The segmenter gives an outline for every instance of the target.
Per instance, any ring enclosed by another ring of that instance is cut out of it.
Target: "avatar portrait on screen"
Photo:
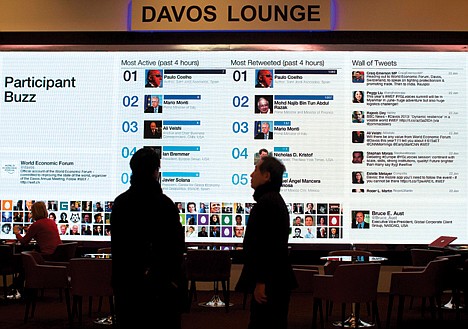
[[[81,221],[81,219],[80,215],[76,213],[72,213],[71,215],[70,213],[70,221],[73,223],[77,223]],[[67,216],[68,216],[67,213],[64,212],[60,214],[60,223],[68,223]]]
[[[196,207],[196,203],[194,202],[188,202],[187,205],[187,213],[196,213],[197,211]]]
[[[304,212],[304,207],[303,203],[293,203],[293,213],[296,214],[303,214]]]
[[[301,216],[295,216],[293,222],[293,226],[303,226],[304,224],[303,225],[303,220]]]
[[[317,206],[317,213],[320,214],[327,214],[328,212],[328,205],[326,204],[318,203]]]
[[[314,216],[312,215],[305,215],[304,224],[306,226],[314,226],[315,220],[314,221]]]
[[[229,226],[233,224],[233,219],[232,214],[223,214],[221,217],[221,223],[223,226],[227,225]]]
[[[12,222],[13,220],[12,212],[8,211],[9,212],[2,212],[2,222]]]
[[[342,209],[339,203],[330,203],[329,206],[329,214],[340,214],[342,210]]]
[[[13,217],[13,222],[18,223],[22,223],[24,221],[24,217],[23,212],[14,212]]]
[[[10,234],[11,230],[11,224],[7,223],[6,224],[2,224],[2,233],[5,234]]]
[[[304,238],[310,239],[315,238],[314,231],[313,233],[313,228],[308,227],[306,232],[304,236]]]
[[[364,143],[365,136],[364,131],[352,131],[352,143]]]
[[[255,121],[255,139],[261,139],[272,140],[273,138],[273,133],[271,130],[271,122],[265,121]]]
[[[318,216],[317,219],[317,226],[326,226],[327,224],[327,217],[322,215],[323,216]]]
[[[207,211],[206,204],[208,203],[204,202],[200,202],[199,211],[197,212],[202,213],[206,213]]]
[[[269,155],[270,154],[268,150],[265,148],[261,148],[258,152],[254,154],[254,165],[262,158]]]
[[[91,211],[92,209],[92,202],[90,201],[84,201],[82,202],[83,206],[83,211]]]
[[[316,214],[316,210],[314,208],[314,204],[310,202],[308,202],[307,204],[306,202],[305,214]]]
[[[98,201],[94,203],[93,207],[93,211],[98,212],[102,212],[105,210],[102,207],[102,202]]]
[[[370,218],[369,211],[352,211],[352,228],[359,228],[366,229],[370,228]]]
[[[363,151],[354,151],[352,155],[352,163],[356,164],[360,164],[363,163],[364,158],[364,154]]]
[[[354,91],[353,93],[353,97],[352,102],[355,103],[364,103],[364,95],[363,91]]]
[[[242,203],[239,203],[238,202],[234,203],[234,205],[235,213],[239,214],[243,214],[244,212],[244,208]]]
[[[302,232],[301,228],[298,228],[298,227],[294,229],[294,234],[293,238],[303,238],[302,233]]]
[[[364,123],[364,112],[362,111],[354,111],[352,115],[352,122],[355,123]]]
[[[272,88],[273,86],[273,70],[267,69],[259,69],[261,70],[256,70],[256,81],[255,88]]]
[[[197,219],[196,215],[192,214],[186,214],[186,224],[189,225],[197,225]]]
[[[317,227],[317,238],[327,238],[327,228],[323,227]]]
[[[238,225],[243,225],[243,219],[242,215],[238,214],[235,217],[235,224]]]
[[[157,120],[155,121],[145,121],[144,124],[144,138],[147,139],[161,139],[162,137],[162,133],[163,129],[162,124],[162,120]]]
[[[222,205],[222,212],[225,213],[232,213],[233,211],[233,204],[229,202],[223,202]]]
[[[198,237],[208,237],[208,233],[206,229],[206,226],[202,226],[199,228]]]
[[[341,216],[335,216],[331,215],[330,217],[329,215],[329,220],[328,222],[329,226],[340,226],[341,224]]]
[[[81,211],[81,201],[70,201],[70,211]]]
[[[330,227],[332,228],[329,228],[329,232],[328,237],[331,238],[338,238],[340,237],[340,233],[339,228],[334,227]]]
[[[163,70],[157,69],[149,69],[151,70],[146,70],[146,82],[145,87],[148,88],[161,88],[163,85]]]
[[[353,71],[352,74],[352,82],[355,83],[363,83],[365,79],[365,75],[364,71]]]
[[[17,200],[17,201],[15,205],[14,207],[13,205],[13,210],[22,211],[23,211],[23,204],[24,200]]]
[[[10,200],[4,200],[0,202],[1,206],[3,210],[12,210],[12,201]]]
[[[49,214],[49,218],[53,220],[55,222],[57,222],[57,217],[55,213],[54,212],[50,212]]]
[[[233,236],[237,238],[243,238],[244,236],[244,230],[245,232],[244,226],[235,226],[234,229],[234,234]]]
[[[48,201],[47,204],[47,209],[51,211],[58,211],[58,201]]]
[[[221,213],[221,204],[218,202],[210,202],[210,212],[213,213]]]
[[[255,109],[255,113],[258,114],[269,114],[273,113],[273,96],[260,96],[256,95],[255,98],[255,105],[256,103]]]
[[[145,113],[162,113],[162,100],[161,102],[162,96],[160,95],[145,95]]]
[[[181,213],[185,213],[185,201],[184,203],[182,202],[175,202],[175,204],[180,214]]]
[[[59,223],[68,223],[68,214],[65,212],[61,212],[60,216]],[[79,222],[79,219],[78,220]]]
[[[364,182],[363,173],[359,171],[356,171],[352,173],[352,183],[355,184],[364,184]]]

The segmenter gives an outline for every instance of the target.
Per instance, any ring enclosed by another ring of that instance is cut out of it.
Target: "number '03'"
[[[138,131],[138,123],[135,121],[127,122],[129,121],[124,121],[122,124],[122,131],[125,133],[134,133]]]
[[[232,127],[233,132],[237,134],[238,133],[247,133],[248,131],[248,123],[246,122],[233,122]]]

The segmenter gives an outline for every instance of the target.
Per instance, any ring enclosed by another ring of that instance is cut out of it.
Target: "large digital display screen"
[[[45,201],[64,240],[109,241],[111,236],[110,219],[113,199],[129,187],[130,176],[129,159],[140,147],[152,147],[162,154],[161,181],[163,190],[179,206],[181,223],[186,228],[186,242],[215,243],[241,243],[253,201],[249,178],[256,161],[267,153],[283,161],[287,169],[283,181],[282,194],[290,209],[290,244],[341,243],[403,243],[426,244],[441,235],[458,236],[457,243],[468,243],[467,198],[467,133],[468,55],[466,51],[387,46],[370,50],[300,46],[256,45],[215,47],[165,47],[95,50],[91,46],[78,49],[12,49],[0,52],[0,173],[1,239],[14,239],[12,225],[27,226],[30,222],[28,207],[36,200]],[[128,236],[136,236],[145,223],[138,218],[128,218]],[[160,222],[160,233],[164,235],[164,218],[154,218]],[[273,223],[264,230],[275,230]]]

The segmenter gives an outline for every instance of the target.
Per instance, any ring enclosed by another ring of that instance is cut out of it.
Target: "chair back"
[[[57,246],[53,254],[47,256],[46,260],[60,262],[68,262],[71,258],[75,257],[76,251],[78,244],[78,242],[66,242]]]
[[[231,275],[231,264],[232,264],[230,252],[229,250],[218,250],[196,249],[188,249],[186,255],[186,272],[188,280],[201,281],[210,282],[208,281],[228,280]]]
[[[0,274],[11,274],[13,271],[14,264],[13,255],[13,251],[12,247],[5,245],[0,245]]]
[[[319,270],[317,266],[316,266],[293,265],[293,270],[298,286],[293,292],[302,293],[313,293],[314,289],[314,275],[319,274]]]
[[[461,286],[463,261],[463,258],[461,254],[452,254],[450,255],[446,255],[437,257],[436,259],[446,258],[448,261],[446,269],[444,275],[443,284],[444,288],[457,288]]]
[[[7,275],[14,275],[20,271],[14,259],[12,247],[7,245],[0,245],[0,273],[3,277],[3,296],[5,300],[7,300],[8,290],[7,279]]]
[[[111,282],[112,270],[112,259],[102,258],[72,258],[69,265],[70,275],[70,282],[72,295],[79,296],[113,296],[113,291]]]
[[[449,265],[451,269],[455,270],[459,268],[462,268],[464,259],[461,254],[446,254],[448,255],[439,256],[434,259],[438,259],[445,258],[449,260]]]
[[[441,250],[431,249],[413,248],[410,250],[411,256],[412,266],[425,266],[431,261],[439,257],[444,255],[444,252]]]
[[[409,296],[427,297],[436,296],[442,292],[445,284],[444,282],[450,261],[446,258],[439,258],[431,261],[424,267],[422,271],[406,272],[396,272],[392,273],[390,289],[390,293]]]
[[[444,280],[446,279],[450,266],[450,260],[444,257],[443,258],[435,259],[429,262],[423,272],[427,275],[428,280],[427,281],[427,287],[432,295],[433,294],[441,293],[445,288],[445,284]]]
[[[97,250],[97,254],[98,253],[110,254],[111,252],[111,247],[101,247],[103,248],[98,248]]]
[[[25,251],[21,253],[25,276],[25,288],[32,288],[36,289],[49,288],[68,288],[68,271],[66,266],[62,266],[44,265],[45,262],[40,253],[36,251]]]
[[[66,307],[69,320],[71,324],[71,315],[69,295],[68,269],[67,266],[46,264],[40,253],[36,251],[22,251],[21,256],[25,273],[24,288],[25,309],[24,322],[26,323],[29,317],[34,317],[37,293],[37,290],[42,289],[60,289],[65,291],[65,295]],[[31,313],[28,312],[31,308]]]
[[[468,301],[468,258],[464,259],[461,272],[461,290],[463,291],[465,303]]]
[[[377,290],[381,265],[380,263],[354,263],[350,264],[343,264],[337,267],[333,275],[333,284],[329,287],[332,291],[333,300],[340,301],[346,303],[361,303],[375,301],[377,298]]]

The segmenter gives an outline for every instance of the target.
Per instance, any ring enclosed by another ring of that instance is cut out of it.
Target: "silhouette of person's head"
[[[157,179],[157,175],[160,167],[160,158],[158,153],[154,149],[150,148],[141,148],[133,155],[130,161],[130,167],[132,171],[131,183],[138,181],[144,181],[150,179]]]

